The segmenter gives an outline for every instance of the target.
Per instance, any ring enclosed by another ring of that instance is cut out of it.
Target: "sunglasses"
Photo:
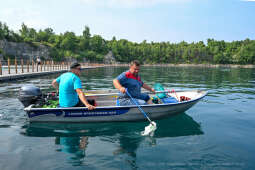
[[[75,68],[80,71],[81,71],[81,68]]]

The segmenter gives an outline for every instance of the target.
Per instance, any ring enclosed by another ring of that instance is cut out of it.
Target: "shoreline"
[[[148,66],[153,67],[199,67],[216,68],[222,68],[220,67],[225,68],[255,68],[255,65],[251,64],[244,65],[232,64],[140,64],[143,66],[150,67]],[[119,67],[124,66],[126,67],[130,65],[125,63],[122,64],[118,63],[114,64],[105,64],[105,66],[117,66]]]
[[[244,65],[228,64],[144,64],[141,66],[154,66],[171,67],[200,67],[217,68],[221,68],[219,67],[226,68],[255,68],[255,65],[250,64],[248,65]]]

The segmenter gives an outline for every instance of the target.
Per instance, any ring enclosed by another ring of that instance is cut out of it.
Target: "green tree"
[[[77,46],[77,39],[75,35],[75,33],[71,32],[65,32],[63,36],[63,38],[60,44],[60,48],[67,50],[74,51],[76,50]]]
[[[85,30],[84,28],[83,33],[81,37],[80,38],[79,44],[80,50],[89,50],[90,48],[90,41],[91,37],[90,30],[88,26],[85,26]]]
[[[36,41],[37,37],[37,33],[35,29],[33,28],[31,28],[27,27],[23,22],[21,28],[19,31],[21,35],[21,37],[24,41],[25,42],[31,42]]]
[[[43,30],[39,30],[39,32],[38,32],[36,41],[41,42],[51,42],[51,43],[53,42],[52,39],[54,35],[53,29],[49,28],[46,28],[46,29],[42,31]]]

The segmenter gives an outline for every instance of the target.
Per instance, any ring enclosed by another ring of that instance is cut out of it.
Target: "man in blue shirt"
[[[81,73],[81,66],[79,63],[75,62],[76,63],[72,63],[70,67],[70,71],[61,75],[56,79],[52,81],[52,86],[58,90],[59,90],[59,103],[61,107],[83,107],[85,106],[90,110],[94,109],[95,107],[88,103],[88,102],[84,94],[81,89],[82,87],[81,81],[79,77],[80,77]]]
[[[132,103],[127,94],[125,94],[127,89],[131,96],[137,100],[140,104],[145,104],[146,101],[148,104],[152,104],[152,100],[150,98],[148,94],[142,93],[141,92],[141,87],[142,87],[154,93],[155,93],[155,90],[143,82],[142,82],[140,77],[138,74],[140,69],[140,65],[139,61],[135,60],[131,62],[129,70],[120,74],[117,78],[113,80],[113,83],[114,87],[118,89],[122,94],[119,95],[119,104],[122,105],[128,105],[132,104]]]

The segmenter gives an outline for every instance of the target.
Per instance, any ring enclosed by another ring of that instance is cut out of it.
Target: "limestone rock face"
[[[0,54],[0,55],[4,56],[3,55],[12,57],[14,56],[18,59],[22,59],[20,58],[31,60],[31,59],[35,59],[38,55],[40,58],[49,59],[50,57],[49,55],[50,51],[50,47],[43,45],[40,44],[36,45],[31,45],[27,43],[23,43],[9,42],[6,40],[0,40],[0,50],[2,54]]]
[[[112,52],[113,51],[109,51],[107,55],[104,56],[104,63],[107,64],[115,64],[116,62],[116,61]]]

